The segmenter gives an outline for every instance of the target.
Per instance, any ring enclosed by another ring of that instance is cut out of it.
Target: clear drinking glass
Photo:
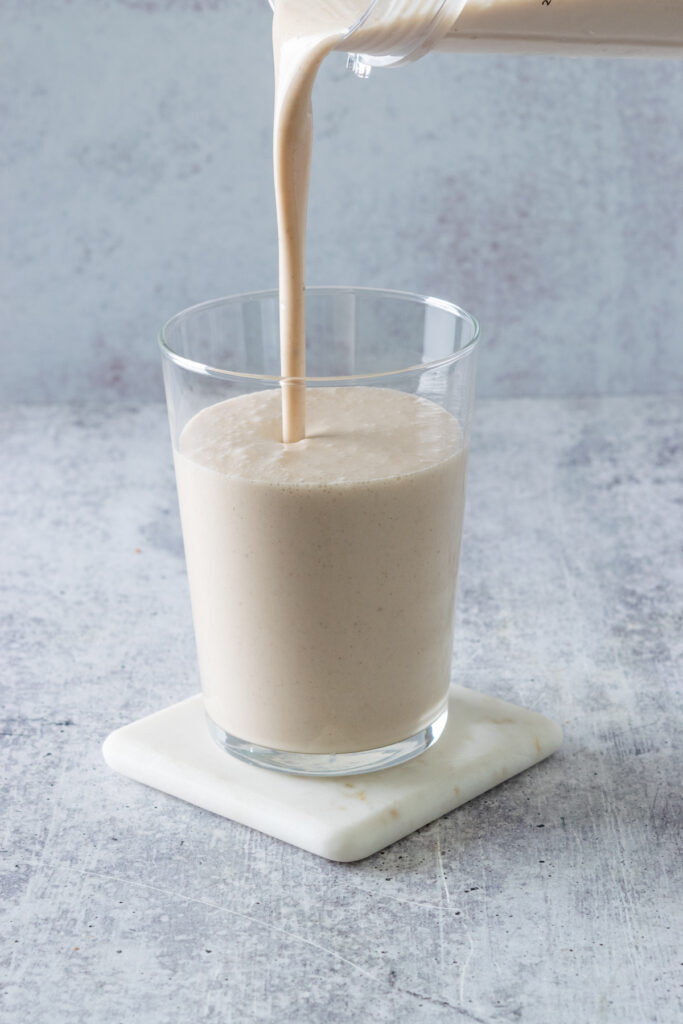
[[[345,775],[385,768],[420,754],[438,739],[446,723],[456,584],[474,384],[478,324],[470,315],[447,301],[398,292],[338,287],[306,289],[308,377],[293,384],[306,388],[307,437],[288,446],[281,443],[278,291],[252,293],[207,302],[177,314],[162,329],[160,341],[203,696],[211,736],[230,754],[257,765],[296,774]],[[376,449],[371,469],[359,471],[369,429]],[[341,408],[354,410],[343,426],[334,419]]]

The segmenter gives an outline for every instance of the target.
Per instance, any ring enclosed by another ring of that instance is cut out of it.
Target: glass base
[[[361,751],[336,754],[318,753],[299,753],[263,747],[235,737],[227,733],[206,714],[209,731],[218,746],[237,759],[259,767],[290,774],[308,776],[341,776],[361,774],[385,769],[405,762],[421,754],[436,742],[442,734],[447,723],[448,711],[447,706],[432,724],[402,741],[382,747]]]

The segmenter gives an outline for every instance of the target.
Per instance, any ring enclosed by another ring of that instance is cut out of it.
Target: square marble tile
[[[451,687],[448,723],[439,741],[424,754],[404,764],[374,773],[336,778],[311,778],[281,774],[241,762],[222,751],[209,737],[200,694],[112,732],[102,747],[107,765],[126,776],[328,859],[347,862],[365,858],[551,755],[560,745],[563,737],[559,724],[537,713],[460,686]]]

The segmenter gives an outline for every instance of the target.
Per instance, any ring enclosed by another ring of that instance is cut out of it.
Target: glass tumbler
[[[303,775],[348,775],[385,768],[417,756],[439,739],[447,720],[456,587],[473,398],[478,325],[470,315],[448,301],[412,294],[361,288],[329,287],[306,289],[307,378],[295,381],[280,379],[278,291],[259,292],[209,301],[176,314],[162,329],[160,342],[203,698],[210,735],[230,755],[265,768]],[[299,388],[306,403],[306,437],[293,445],[281,443],[281,396],[283,388]]]

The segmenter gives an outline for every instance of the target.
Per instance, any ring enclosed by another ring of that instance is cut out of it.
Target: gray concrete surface
[[[324,66],[315,97],[317,127],[310,215],[309,264],[311,284],[361,284],[423,291],[453,299],[480,317],[487,346],[481,362],[480,393],[505,395],[673,392],[683,387],[683,102],[683,61],[607,61],[486,57],[457,58],[443,55],[360,82],[344,72],[342,55]],[[6,0],[1,5],[4,53],[0,62],[3,232],[0,242],[0,311],[2,323],[0,399],[35,401],[162,397],[154,337],[161,322],[184,306],[223,294],[272,286],[277,279],[270,151],[272,82],[269,8],[264,0]]]
[[[358,865],[334,865],[116,776],[103,765],[99,744],[110,729],[194,692],[198,685],[165,414],[161,406],[17,407],[0,413],[0,528],[2,539],[0,667],[3,682],[2,769],[4,922],[2,1021],[34,1024],[222,1022],[475,1022],[490,1024],[671,1024],[680,1017],[680,852],[679,845],[681,606],[681,404],[677,399],[481,400],[476,419],[460,587],[454,679],[556,716],[565,726],[565,747],[550,760]]]

